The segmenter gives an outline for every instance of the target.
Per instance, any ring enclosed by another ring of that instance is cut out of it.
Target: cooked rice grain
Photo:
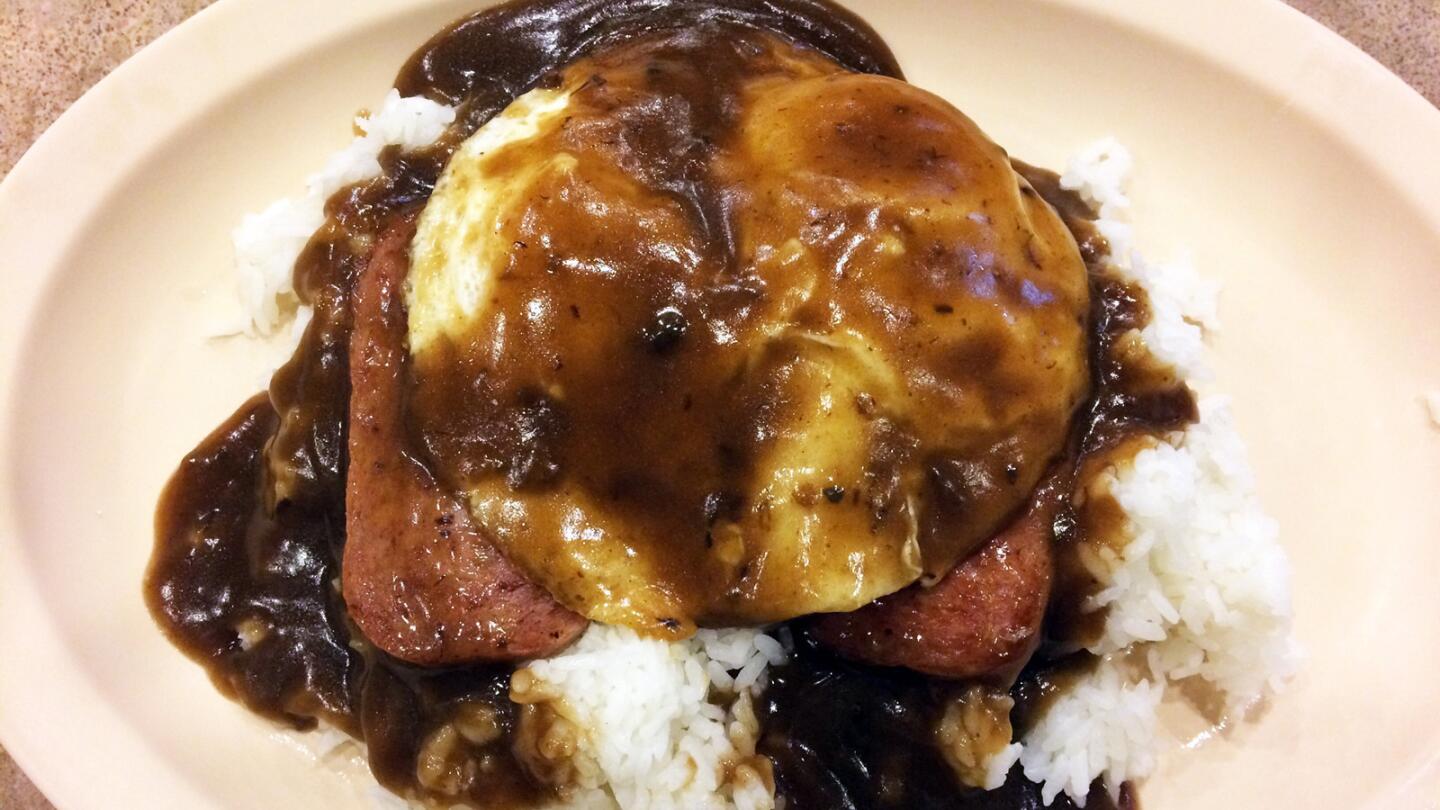
[[[374,178],[382,171],[377,157],[386,146],[397,145],[410,150],[433,144],[455,119],[455,109],[420,97],[402,97],[392,88],[376,112],[356,117],[355,124],[363,134],[329,158],[321,171],[308,178],[304,197],[280,199],[260,212],[247,215],[232,233],[240,301],[246,314],[246,322],[227,327],[227,332],[266,335],[274,333],[298,307],[292,284],[294,264],[311,236],[325,223],[324,203],[334,192],[347,185]]]
[[[1277,690],[1294,670],[1299,655],[1291,636],[1290,566],[1278,539],[1278,526],[1260,506],[1245,449],[1223,397],[1201,398],[1199,422],[1142,450],[1090,486],[1115,498],[1128,517],[1122,538],[1104,538],[1091,549],[1102,587],[1087,607],[1108,610],[1102,636],[1091,650],[1106,658],[1071,691],[1060,696],[1026,737],[1020,760],[1027,778],[1043,783],[1046,803],[1063,791],[1082,806],[1090,784],[1099,777],[1113,793],[1123,781],[1146,777],[1155,767],[1156,708],[1169,681],[1199,677],[1219,691],[1228,714],[1239,715],[1269,690]],[[1077,192],[1101,212],[1097,226],[1111,243],[1113,268],[1146,288],[1152,321],[1138,335],[1152,354],[1194,385],[1209,380],[1203,332],[1216,326],[1218,286],[1196,274],[1188,262],[1148,263],[1134,251],[1124,184],[1133,160],[1115,139],[1104,139],[1080,151],[1062,178],[1062,186]]]
[[[567,739],[539,740],[534,757],[548,759],[546,751],[562,751],[561,762],[546,761],[570,800],[594,801],[596,792],[607,792],[621,810],[731,810],[769,810],[774,807],[768,762],[754,753],[760,729],[753,701],[763,687],[766,668],[784,662],[788,654],[780,640],[755,629],[701,630],[691,639],[674,643],[645,638],[629,629],[596,624],[572,647],[551,658],[531,662],[512,676],[511,698],[526,707],[523,717],[543,726],[544,733],[565,735]],[[522,719],[522,746],[527,733]]]

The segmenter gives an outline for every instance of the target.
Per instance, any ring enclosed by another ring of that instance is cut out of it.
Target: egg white
[[[457,338],[485,315],[490,294],[509,245],[498,236],[506,217],[536,180],[547,173],[567,171],[575,165],[575,157],[562,152],[541,157],[518,170],[507,170],[504,184],[496,181],[492,158],[501,150],[535,138],[562,122],[572,94],[569,89],[541,89],[523,94],[471,136],[456,150],[422,213],[412,245],[412,263],[405,290],[409,315],[408,335],[411,354],[420,354],[440,337]]]

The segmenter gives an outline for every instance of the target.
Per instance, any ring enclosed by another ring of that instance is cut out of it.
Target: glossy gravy
[[[815,49],[854,71],[900,76],[894,57],[867,25],[837,7],[815,0],[695,2],[528,0],[473,15],[436,36],[412,57],[395,84],[405,94],[420,93],[461,107],[459,123],[435,147],[415,153],[384,152],[380,179],[338,192],[327,204],[328,222],[312,239],[296,267],[295,290],[316,312],[293,359],[274,375],[269,393],[253,398],[186,457],[167,488],[157,510],[157,541],[144,591],[157,621],[175,644],[205,667],[220,690],[258,713],[300,730],[328,723],[365,742],[372,769],[380,783],[402,794],[487,808],[533,807],[554,796],[529,776],[510,751],[516,711],[508,698],[509,666],[473,666],[439,670],[410,667],[371,647],[350,625],[337,585],[344,541],[350,291],[358,268],[387,222],[423,207],[452,150],[514,98],[578,57],[645,32],[689,26],[718,32],[733,25],[775,32]],[[844,808],[1038,808],[1038,789],[1014,772],[1003,790],[983,794],[963,788],[921,736],[944,682],[908,673],[846,664],[809,645],[799,627],[801,642],[793,663],[775,669],[764,701],[762,750],[776,762],[777,789],[793,810]],[[1144,293],[1105,274],[1106,245],[1089,224],[1091,213],[1047,172],[1016,164],[1037,192],[1062,214],[1090,268],[1090,396],[1071,426],[1068,453],[1080,465],[1137,439],[1180,428],[1195,418],[1194,399],[1182,383],[1149,366],[1124,360],[1114,346],[1120,335],[1147,320]],[[1070,552],[1086,533],[1105,534],[1104,510],[1073,508],[1057,519],[1058,587],[1046,628],[1049,641],[1017,688],[1044,692],[1046,663],[1079,647],[1100,619],[1078,609],[1093,584]],[[850,707],[842,717],[824,710],[835,704]],[[1106,806],[1107,798],[1097,793],[1088,806]],[[672,330],[662,327],[654,338],[663,343]]]
[[[412,431],[448,489],[459,492],[508,558],[573,612],[654,636],[687,637],[697,626],[762,625],[809,614],[849,612],[925,577],[940,577],[1005,524],[1063,448],[1072,416],[1088,395],[1086,267],[1060,217],[1018,181],[1005,153],[944,100],[899,80],[853,73],[808,49],[727,22],[629,39],[565,67],[557,93],[562,107],[523,141],[499,145],[488,128],[456,154],[422,216],[411,254],[409,309]],[[555,98],[539,90],[516,103],[526,111]]]

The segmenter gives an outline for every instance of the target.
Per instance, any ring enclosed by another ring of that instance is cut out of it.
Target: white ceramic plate
[[[1417,400],[1440,381],[1440,112],[1348,44],[1275,1],[970,0],[948,3],[857,1],[851,4],[888,39],[912,81],[954,101],[1015,155],[1052,166],[1093,137],[1116,133],[1137,155],[1136,210],[1142,247],[1160,256],[1188,245],[1201,269],[1226,283],[1217,360],[1296,569],[1298,633],[1309,654],[1302,674],[1259,723],[1166,758],[1142,793],[1146,807],[1436,808],[1440,797],[1440,437]],[[0,187],[0,416],[0,739],[61,809],[342,807],[364,795],[218,693],[155,629],[140,598],[156,495],[181,456],[258,386],[273,355],[247,343],[206,341],[207,322],[231,291],[228,232],[243,213],[298,190],[303,178],[349,138],[352,113],[379,100],[405,57],[436,30],[484,0],[224,0],[169,34],[108,77],[53,126]]]

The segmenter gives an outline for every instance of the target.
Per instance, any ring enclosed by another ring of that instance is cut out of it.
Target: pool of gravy
[[[204,667],[219,690],[257,713],[297,730],[329,724],[364,742],[375,778],[394,792],[433,802],[461,802],[480,808],[532,808],[555,798],[555,790],[534,780],[512,752],[516,707],[508,700],[509,665],[424,669],[406,665],[373,648],[350,624],[338,586],[344,527],[351,286],[375,238],[395,217],[412,215],[425,203],[449,155],[466,137],[515,98],[573,60],[616,41],[655,30],[720,23],[770,30],[827,55],[851,70],[901,76],[893,56],[869,26],[838,7],[815,0],[682,0],[665,4],[644,0],[528,0],[478,12],[437,35],[410,59],[395,84],[404,94],[422,94],[460,107],[459,122],[434,147],[409,153],[386,150],[379,179],[339,191],[327,204],[327,221],[296,262],[295,289],[315,313],[295,354],[273,377],[269,391],[250,400],[184,459],[157,506],[155,545],[144,593],[157,622],[176,646]],[[986,793],[963,788],[928,742],[927,719],[946,683],[915,674],[843,663],[810,644],[797,626],[798,646],[793,661],[772,671],[772,685],[763,698],[764,750],[775,761],[777,790],[794,810],[841,808],[1039,808],[1038,788],[1015,772],[1002,790]],[[1105,272],[1106,245],[1090,224],[1093,214],[1051,174],[1016,163],[1037,193],[1060,212],[1082,250],[1091,274],[1091,398],[1074,422],[1068,456],[1077,468],[1140,437],[1160,436],[1195,419],[1195,405],[1188,388],[1161,370],[1125,360],[1114,346],[1120,335],[1148,319],[1143,292]],[[1049,660],[1068,662],[1099,620],[1079,608],[1093,586],[1070,551],[1090,533],[1104,532],[1103,519],[1071,509],[1054,524],[1059,583],[1046,628],[1048,641],[1015,689],[1043,693],[1064,682],[1060,674],[1047,681]],[[1089,807],[1109,799],[1097,791]],[[1134,806],[1127,790],[1120,805]]]
[[[910,672],[858,665],[836,657],[801,633],[791,661],[773,672],[758,707],[763,732],[756,749],[774,762],[777,792],[787,797],[787,810],[1038,810],[1044,806],[1039,786],[1025,779],[1017,764],[1002,787],[988,792],[959,784],[934,741],[935,724],[956,684]],[[1050,672],[1044,666],[1025,674],[1016,684],[1017,712],[1035,709],[1065,682],[1076,665],[1069,663]],[[1125,785],[1116,801],[1097,782],[1084,806],[1104,810],[1134,810],[1139,806],[1132,786]],[[1047,807],[1068,810],[1077,806],[1063,793]]]

